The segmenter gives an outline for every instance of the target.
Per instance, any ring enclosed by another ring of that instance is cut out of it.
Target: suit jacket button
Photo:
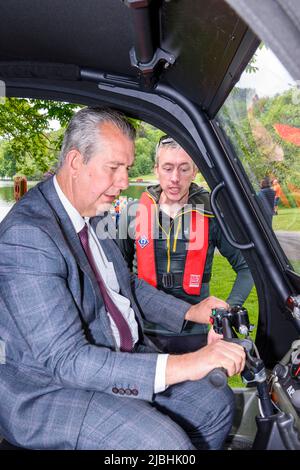
[[[117,387],[113,387],[112,390],[113,393],[118,394],[119,393],[119,389]]]
[[[137,396],[139,392],[138,391],[137,389],[132,389],[131,391],[132,395]]]
[[[124,395],[125,394],[125,390],[122,388],[119,389],[119,394],[122,395]]]
[[[126,390],[125,388],[125,394],[127,395],[131,395],[132,393],[131,389],[127,388]]]

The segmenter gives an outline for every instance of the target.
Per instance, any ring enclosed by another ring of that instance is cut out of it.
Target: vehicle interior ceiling
[[[256,341],[262,357],[270,367],[285,354],[292,340],[299,336],[300,321],[292,317],[293,305],[287,310],[287,299],[298,294],[300,281],[281,248],[272,230],[266,225],[251,184],[242,165],[222,133],[216,115],[262,41],[271,47],[295,78],[300,76],[300,58],[285,46],[287,39],[293,43],[293,50],[299,50],[300,35],[291,13],[282,0],[248,1],[184,0],[180,1],[140,0],[92,0],[85,2],[74,0],[71,9],[68,1],[37,2],[33,0],[26,1],[26,14],[20,14],[20,1],[14,0],[8,2],[0,0],[0,14],[5,20],[0,32],[0,77],[5,83],[7,96],[53,99],[85,104],[103,104],[121,109],[130,116],[144,120],[172,135],[194,159],[210,187],[219,220],[224,220],[235,241],[242,250],[252,272],[258,293],[260,312]],[[265,17],[270,2],[276,10],[274,15]],[[298,0],[292,0],[295,9],[299,14]],[[283,28],[274,27],[277,20]]]

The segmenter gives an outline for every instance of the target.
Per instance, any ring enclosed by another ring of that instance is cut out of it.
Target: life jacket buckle
[[[163,273],[162,278],[162,284],[164,288],[173,288],[174,284],[174,277],[173,273],[169,273],[171,272],[167,273]]]

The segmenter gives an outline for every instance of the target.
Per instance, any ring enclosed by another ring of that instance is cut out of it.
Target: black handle
[[[232,238],[226,225],[224,222],[219,210],[216,202],[217,196],[217,195],[221,189],[222,190],[225,186],[225,182],[221,182],[212,190],[211,195],[211,206],[218,222],[225,237],[230,244],[234,247],[241,250],[244,250],[252,248],[255,246],[253,242],[251,242],[247,244],[242,244],[238,243]]]
[[[209,372],[207,376],[211,384],[217,388],[222,388],[226,386],[227,384],[227,374],[226,369],[222,368],[216,368]]]

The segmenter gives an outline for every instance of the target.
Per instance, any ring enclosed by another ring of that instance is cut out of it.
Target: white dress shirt
[[[88,238],[91,251],[97,268],[104,282],[109,295],[113,301],[118,307],[121,313],[125,319],[130,329],[134,345],[138,340],[138,326],[133,309],[131,308],[129,299],[120,294],[120,288],[114,268],[113,263],[108,261],[92,227],[89,223],[89,218],[83,218],[70,202],[61,189],[57,181],[56,176],[54,176],[53,181],[57,194],[73,225],[76,233],[80,232],[86,223],[88,227]],[[154,393],[158,393],[166,389],[165,378],[166,366],[168,354],[158,354],[154,388]],[[111,315],[107,311],[113,335],[116,345],[116,350],[120,350],[120,338],[118,329]]]

